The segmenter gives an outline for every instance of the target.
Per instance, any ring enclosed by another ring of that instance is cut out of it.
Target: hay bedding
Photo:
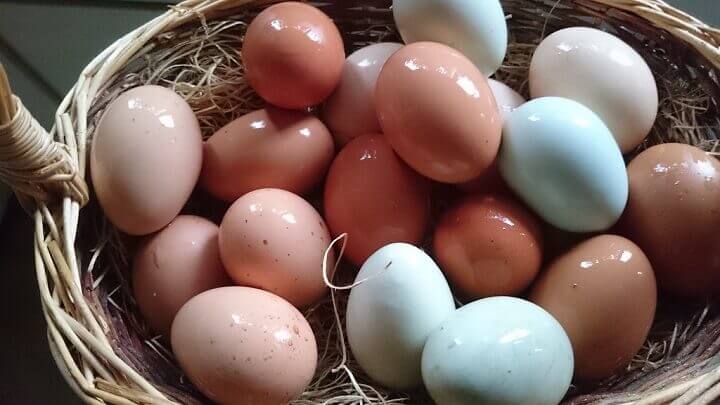
[[[581,25],[602,28],[620,37],[641,52],[654,72],[660,95],[660,111],[653,132],[635,153],[656,143],[669,142],[690,143],[718,155],[718,84],[715,70],[704,65],[696,52],[632,15],[579,0],[570,8],[570,1],[528,0],[504,0],[503,4],[508,18],[511,42],[505,63],[495,76],[527,97],[527,71],[534,48],[545,35],[563,27]],[[199,21],[160,35],[127,64],[100,92],[89,112],[88,134],[92,136],[95,125],[107,104],[125,89],[144,84],[157,84],[174,89],[187,100],[197,115],[205,138],[229,121],[264,105],[244,81],[240,52],[243,34],[254,13],[243,12],[227,16],[203,16]],[[81,216],[78,236],[82,268],[87,269],[83,276],[84,294],[94,312],[105,319],[110,344],[121,358],[162,391],[182,403],[200,403],[202,397],[183,376],[173,359],[166,340],[150,332],[140,317],[132,297],[129,281],[130,259],[139,241],[119,234],[106,220],[93,201]],[[594,401],[623,402],[643,398],[677,382],[691,383],[701,372],[720,366],[720,319],[712,302],[683,302],[661,301],[655,326],[645,346],[623,373],[594,386],[572,387],[569,402],[581,404]],[[347,290],[337,290],[332,295],[338,308],[335,313],[330,297],[305,311],[318,339],[320,360],[312,386],[292,404],[431,403],[425,392],[391,393],[373,385],[355,364],[341,337]],[[349,1],[315,3],[335,17],[344,36],[347,53],[371,43],[399,40],[389,9],[390,0]],[[196,192],[185,211],[219,220],[227,205],[213,200],[202,192]],[[353,268],[340,268],[334,283],[347,286],[353,277]],[[99,386],[123,396],[127,390],[99,377]],[[318,205],[317,192],[311,200]],[[441,207],[448,201],[437,201]]]

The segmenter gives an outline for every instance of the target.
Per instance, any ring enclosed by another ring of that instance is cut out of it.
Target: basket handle
[[[72,159],[65,145],[53,140],[52,136],[35,120],[16,95],[12,93],[7,76],[1,63],[0,65],[0,180],[12,187],[23,206],[28,209],[37,202],[51,202],[59,197],[69,197],[83,205],[88,201],[88,188],[76,164]]]

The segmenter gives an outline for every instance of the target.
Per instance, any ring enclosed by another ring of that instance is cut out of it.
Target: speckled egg
[[[316,368],[318,355],[315,337],[309,324],[300,312],[285,300],[265,291],[246,287],[224,287],[205,292],[193,298],[179,310],[172,327],[172,348],[178,362],[187,376],[200,391],[213,401],[227,405],[272,405],[285,404],[302,393],[311,381]]]
[[[311,304],[327,293],[327,288],[323,280],[322,270],[324,254],[331,240],[329,232],[322,218],[312,205],[297,195],[281,189],[261,189],[249,193],[236,200],[226,213],[220,226],[219,241],[221,258],[231,278],[238,284],[260,288],[274,293],[301,307]],[[333,262],[334,255],[330,252],[329,263]]]

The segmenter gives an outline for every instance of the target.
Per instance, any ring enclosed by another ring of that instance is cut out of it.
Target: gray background
[[[163,11],[173,1],[151,0],[82,0],[60,1],[26,0],[0,0],[0,60],[6,67],[15,91],[41,122],[49,126],[58,103],[76,80],[79,73],[92,57],[124,33],[145,22]],[[46,347],[45,332],[31,260],[32,254],[32,224],[16,205],[12,202],[0,226],[0,271],[4,274],[0,286],[0,404],[10,405],[59,404],[78,403],[57,372]],[[717,0],[667,0],[709,23],[720,27],[720,6]]]

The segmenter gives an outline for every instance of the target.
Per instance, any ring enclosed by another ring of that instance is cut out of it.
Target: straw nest
[[[132,403],[201,403],[205,400],[182,375],[163,337],[153,335],[139,315],[129,287],[130,260],[139,240],[122,235],[108,223],[93,199],[80,211],[84,195],[65,185],[34,193],[18,187],[35,219],[35,261],[51,347],[62,372],[80,397],[91,403]],[[189,0],[117,42],[90,64],[59,109],[54,135],[59,143],[63,159],[71,162],[63,184],[85,172],[87,147],[104,108],[125,89],[144,84],[158,84],[173,89],[187,100],[197,115],[205,138],[230,120],[263,105],[245,82],[240,49],[246,25],[267,1],[211,1]],[[660,111],[653,132],[635,153],[655,143],[680,142],[698,146],[717,155],[720,89],[717,76],[720,57],[718,32],[656,0],[504,0],[511,40],[506,60],[496,77],[527,96],[527,72],[532,53],[542,37],[567,26],[594,26],[614,33],[641,53],[654,73],[660,94]],[[573,403],[667,402],[680,396],[679,403],[707,403],[720,395],[720,316],[712,302],[661,302],[655,326],[643,349],[622,373],[593,386],[572,387],[567,400]],[[292,404],[431,403],[424,392],[391,393],[373,384],[356,366],[341,336],[347,291],[334,291],[331,297],[305,311],[319,342],[320,363],[312,385]],[[367,44],[383,41],[399,41],[389,9],[391,0],[345,0],[315,3],[335,19],[343,33],[348,53]],[[219,220],[227,205],[196,191],[184,211]],[[342,268],[334,281],[344,285],[352,280],[352,268]],[[2,167],[0,172],[6,180],[14,168]],[[47,196],[64,194],[60,203]],[[8,128],[0,124],[0,136]]]

